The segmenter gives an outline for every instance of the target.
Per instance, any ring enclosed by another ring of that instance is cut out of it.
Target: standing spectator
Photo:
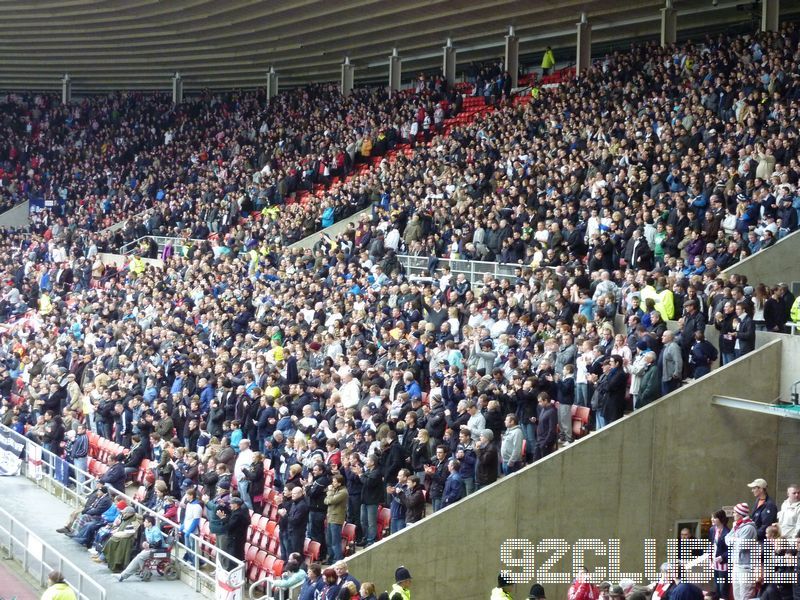
[[[778,516],[778,523],[782,536],[788,539],[796,538],[800,532],[800,487],[796,484],[791,484],[787,489],[787,497],[782,504]]]
[[[372,545],[377,539],[377,514],[379,504],[383,503],[385,498],[385,489],[383,477],[378,469],[375,455],[367,455],[364,469],[359,465],[354,465],[354,471],[361,481],[362,485],[360,515],[360,519],[365,538],[365,547]],[[395,441],[394,445],[400,447]]]
[[[537,419],[536,446],[534,453],[534,460],[538,460],[552,453],[556,447],[558,436],[557,430],[558,424],[557,412],[547,392],[541,392],[538,397],[539,407],[539,415]]]
[[[304,484],[309,506],[309,512],[308,535],[311,539],[320,543],[324,549],[326,537],[324,522],[327,509],[325,501],[326,491],[330,483],[330,479],[327,474],[324,466],[320,463],[315,463],[311,468],[307,482]]]
[[[426,476],[429,482],[428,487],[434,513],[442,508],[442,500],[447,476],[447,447],[443,445],[437,445],[435,457],[431,465],[426,468]]]
[[[563,440],[565,444],[569,444],[573,442],[572,420],[572,406],[575,400],[575,364],[564,365],[562,374],[556,376],[557,396],[559,405],[558,410],[558,423],[560,430],[559,438]]]
[[[711,562],[714,575],[714,582],[717,593],[720,600],[727,600],[728,596],[729,579],[728,570],[728,547],[726,541],[726,537],[730,531],[728,527],[728,516],[724,510],[718,510],[712,516],[712,526],[709,533],[709,540],[712,545]]]
[[[497,586],[491,590],[490,600],[513,600],[510,592],[512,584],[501,572],[497,577]]]
[[[390,532],[392,534],[405,528],[406,524],[406,515],[407,511],[405,505],[402,503],[400,494],[404,494],[408,486],[408,479],[411,474],[408,469],[403,468],[398,473],[398,482],[394,486],[388,485],[386,489],[387,496],[391,497],[390,510]]]
[[[683,364],[680,348],[674,340],[674,334],[670,331],[665,331],[662,335],[663,348],[661,358],[661,367],[662,395],[666,395],[674,391],[680,387]]]
[[[499,454],[497,445],[494,441],[494,434],[490,429],[486,429],[482,433],[475,447],[476,457],[476,474],[475,476],[476,490],[491,484],[497,480],[499,468],[498,465]]]
[[[415,475],[410,475],[408,479],[405,489],[394,487],[394,494],[400,501],[406,509],[406,515],[405,520],[407,524],[418,522],[425,516],[425,498],[423,489],[419,478]]]
[[[719,338],[718,343],[720,355],[720,363],[722,367],[736,358],[734,347],[735,341],[733,322],[735,318],[735,309],[733,301],[726,301],[723,305],[722,312],[716,312],[714,321],[715,327],[719,332]]]
[[[448,463],[448,468],[449,474],[446,480],[442,500],[442,508],[458,502],[464,495],[464,485],[459,473],[461,465],[457,459],[451,459]]]
[[[711,364],[717,359],[718,355],[717,351],[711,343],[705,339],[704,331],[699,330],[694,332],[694,341],[689,352],[689,364],[692,369],[691,376],[696,379],[709,373],[711,369]]]
[[[736,303],[736,319],[734,319],[734,330],[731,334],[735,337],[734,350],[736,358],[743,356],[755,349],[755,324],[750,314],[750,308],[747,302],[741,301]]]
[[[763,542],[766,536],[766,530],[768,526],[776,522],[778,518],[778,512],[776,504],[769,496],[767,492],[767,482],[761,478],[757,478],[748,485],[753,495],[756,499],[751,512],[750,516],[756,528],[759,541]]]
[[[509,474],[514,472],[520,468],[523,464],[522,446],[524,437],[521,429],[518,424],[517,418],[515,414],[510,413],[506,416],[505,423],[506,429],[502,437],[501,450],[501,467],[503,474]]]
[[[332,477],[331,484],[328,486],[324,502],[327,507],[327,523],[326,542],[329,562],[332,563],[341,560],[343,555],[342,550],[342,544],[341,531],[346,518],[348,494],[342,474],[337,474]]]
[[[543,76],[549,75],[551,71],[555,64],[555,60],[553,52],[550,46],[547,47],[543,55],[541,64],[542,72]]]
[[[235,558],[243,561],[245,557],[245,547],[250,520],[249,510],[244,504],[243,499],[237,496],[232,496],[230,502],[230,509],[221,508],[217,510],[217,515],[221,520],[225,528],[225,534],[226,546],[222,549]],[[223,563],[229,571],[234,566],[226,559]]]
[[[196,493],[193,487],[187,490],[181,503],[182,516],[179,531],[183,537],[183,543],[187,547],[187,551],[184,555],[183,560],[190,564],[194,563],[194,540],[192,536],[199,530],[199,525],[202,514],[202,506],[196,498]]]
[[[751,556],[752,550],[750,546],[741,542],[748,540],[756,540],[758,535],[755,525],[749,516],[750,508],[746,502],[740,502],[734,508],[734,523],[733,527],[726,537],[725,542],[729,550],[729,558],[733,565],[731,573],[731,581],[733,589],[733,600],[749,600],[754,597],[755,587],[754,565],[752,561],[755,557]]]
[[[287,514],[288,554],[298,552],[302,555],[309,517],[309,508],[308,503],[305,497],[303,487],[298,485],[291,489],[291,501]]]
[[[241,439],[238,443],[239,452],[235,462],[234,473],[235,482],[240,496],[248,507],[250,508],[252,501],[249,491],[249,487],[250,483],[244,471],[252,465],[254,452],[250,449],[250,439]]]
[[[75,438],[72,442],[70,449],[70,461],[75,468],[75,477],[78,487],[79,492],[84,481],[84,475],[87,471],[89,444],[89,440],[85,425],[81,423],[77,427]]]

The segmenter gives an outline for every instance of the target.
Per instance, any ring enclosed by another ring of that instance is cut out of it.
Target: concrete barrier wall
[[[800,263],[797,259],[800,254],[800,230],[785,237],[766,250],[757,253],[730,267],[722,272],[725,277],[735,274],[744,275],[752,285],[763,282],[771,286],[779,282],[785,282],[800,281]]]
[[[122,254],[104,253],[98,253],[103,264],[107,266],[112,265],[118,268],[126,268],[130,263],[131,257]],[[164,261],[160,259],[143,258],[142,260],[147,264],[161,270],[164,270]]]
[[[29,212],[29,202],[26,201],[0,214],[0,227],[13,228],[20,228],[27,229],[30,223]]]
[[[722,506],[752,499],[746,484],[757,476],[776,482],[780,434],[798,439],[800,422],[711,405],[715,393],[769,402],[780,393],[782,340],[774,340],[747,356],[724,367],[686,387],[498,483],[349,559],[350,569],[360,580],[374,581],[381,590],[391,585],[394,569],[402,563],[412,571],[414,597],[486,600],[501,566],[499,549],[504,539],[521,538],[537,543],[548,538],[566,539],[572,545],[578,538],[621,539],[620,565],[624,571],[643,572],[643,539],[657,538],[659,562],[665,555],[665,540],[677,536],[677,522],[702,520]],[[566,598],[567,584],[544,585],[549,598]],[[550,571],[572,573],[572,557],[569,553]],[[517,585],[513,597],[526,597],[531,582]],[[546,555],[536,555],[535,565],[539,568]]]
[[[334,238],[346,230],[349,225],[358,221],[362,216],[371,214],[372,208],[370,207],[356,213],[349,217],[341,221],[335,223],[329,227],[304,238],[288,247],[290,249],[300,248],[301,249],[311,248],[325,235],[331,238]]]

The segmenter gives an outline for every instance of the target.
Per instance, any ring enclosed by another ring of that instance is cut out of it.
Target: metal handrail
[[[167,242],[171,242],[177,252],[188,246],[187,242],[191,242],[192,246],[209,240],[190,238],[186,238],[174,236],[147,235],[138,238],[121,246],[117,252],[119,254],[128,254],[138,246],[144,239],[152,239],[157,243],[160,251],[162,251]]]
[[[70,475],[70,482],[76,485],[75,491],[52,476],[58,462],[63,460],[40,445],[0,423],[0,430],[25,446],[25,459],[22,463],[27,477],[54,496],[67,497],[70,504],[80,506],[84,501],[86,496],[92,492],[96,478],[72,465],[67,467],[86,478],[82,483]],[[194,586],[196,592],[200,592],[203,584],[216,588],[216,581],[211,573],[204,572],[200,569],[209,566],[216,570],[221,569],[230,572],[233,579],[244,581],[245,563],[211,544],[196,534],[190,534],[195,550],[190,549],[182,540],[176,539],[175,547],[194,557],[191,565],[181,560],[176,560],[176,566],[183,565],[193,570]],[[114,494],[121,497],[141,515],[150,514],[157,520],[162,528],[166,526],[172,529],[177,529],[179,524],[160,515],[126,493],[106,484],[107,488]],[[234,565],[233,569],[224,569],[219,562],[220,557],[227,559],[229,565]],[[210,549],[214,549],[215,559],[208,558],[205,554],[211,554]],[[47,469],[41,468],[44,463],[48,465]]]
[[[453,275],[464,274],[470,283],[479,283],[484,275],[488,274],[496,278],[514,280],[517,276],[514,271],[520,268],[524,269],[527,265],[517,264],[442,258],[437,258],[438,266],[449,266]],[[397,258],[406,270],[406,275],[413,275],[428,274],[429,257],[397,254]]]
[[[263,600],[273,598],[276,591],[279,593],[279,600],[286,600],[286,594],[288,593],[290,599],[295,598],[294,594],[302,587],[303,583],[302,581],[289,588],[273,588],[274,577],[268,576],[254,582],[249,587],[248,592],[250,600]],[[263,596],[256,596],[255,589],[262,586],[265,586],[265,592]]]
[[[0,507],[0,545],[8,552],[8,557],[21,563],[25,572],[34,576],[41,587],[47,587],[48,575],[55,570],[61,572],[65,581],[75,592],[80,600],[106,600],[106,589],[57,550],[38,536],[7,511]],[[8,525],[3,524],[6,520]]]

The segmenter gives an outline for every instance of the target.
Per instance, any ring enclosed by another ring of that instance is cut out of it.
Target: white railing
[[[171,241],[175,254],[180,254],[185,248],[199,244],[207,240],[169,236],[148,235],[136,239],[122,246],[117,252],[119,254],[129,254],[139,246],[143,240],[152,239],[157,243],[160,255],[167,243]]]
[[[0,546],[7,553],[7,557],[20,563],[25,571],[36,579],[41,587],[47,587],[48,576],[53,570],[61,572],[65,581],[75,592],[79,600],[106,600],[106,589],[58,551],[22,524],[8,512],[0,507]]]
[[[0,424],[0,432],[24,447],[24,459],[21,464],[24,475],[54,496],[73,506],[83,506],[87,495],[91,493],[97,480],[90,474],[74,467],[59,457],[4,425]],[[244,562],[221,550],[198,535],[193,534],[189,537],[195,549],[189,548],[185,541],[177,539],[172,549],[176,567],[182,573],[184,582],[193,586],[196,592],[213,591],[218,587],[218,580],[224,576],[227,580],[223,582],[227,588],[243,589],[245,579],[245,567]],[[176,530],[180,525],[153,511],[125,493],[107,485],[112,494],[123,497],[128,506],[133,506],[141,517],[147,514],[154,516],[163,532]],[[65,484],[55,475],[62,469],[68,469],[68,476],[61,478],[69,483]],[[220,558],[225,558],[231,569],[225,569],[220,563]],[[186,554],[191,558],[188,562],[180,559]]]
[[[453,276],[463,273],[471,284],[480,283],[484,275],[488,274],[495,278],[514,280],[517,276],[515,270],[526,267],[523,265],[481,261],[464,260],[441,258],[436,258],[438,267],[449,266]],[[429,276],[429,256],[396,255],[399,261],[405,269],[407,276]]]
[[[276,580],[271,577],[266,577],[251,584],[249,588],[249,596],[251,600],[269,600],[275,598],[278,600],[294,600],[296,599],[303,584],[303,582],[298,583],[290,588],[277,588],[272,584]],[[257,588],[264,588],[264,595],[257,595]]]

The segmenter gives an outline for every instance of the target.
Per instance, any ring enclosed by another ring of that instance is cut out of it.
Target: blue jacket
[[[442,501],[442,506],[447,506],[456,502],[463,497],[464,489],[461,477],[458,473],[451,473],[446,480]]]
[[[324,579],[320,576],[315,582],[307,578],[301,588],[298,600],[315,600],[317,592],[321,590],[324,586]]]

